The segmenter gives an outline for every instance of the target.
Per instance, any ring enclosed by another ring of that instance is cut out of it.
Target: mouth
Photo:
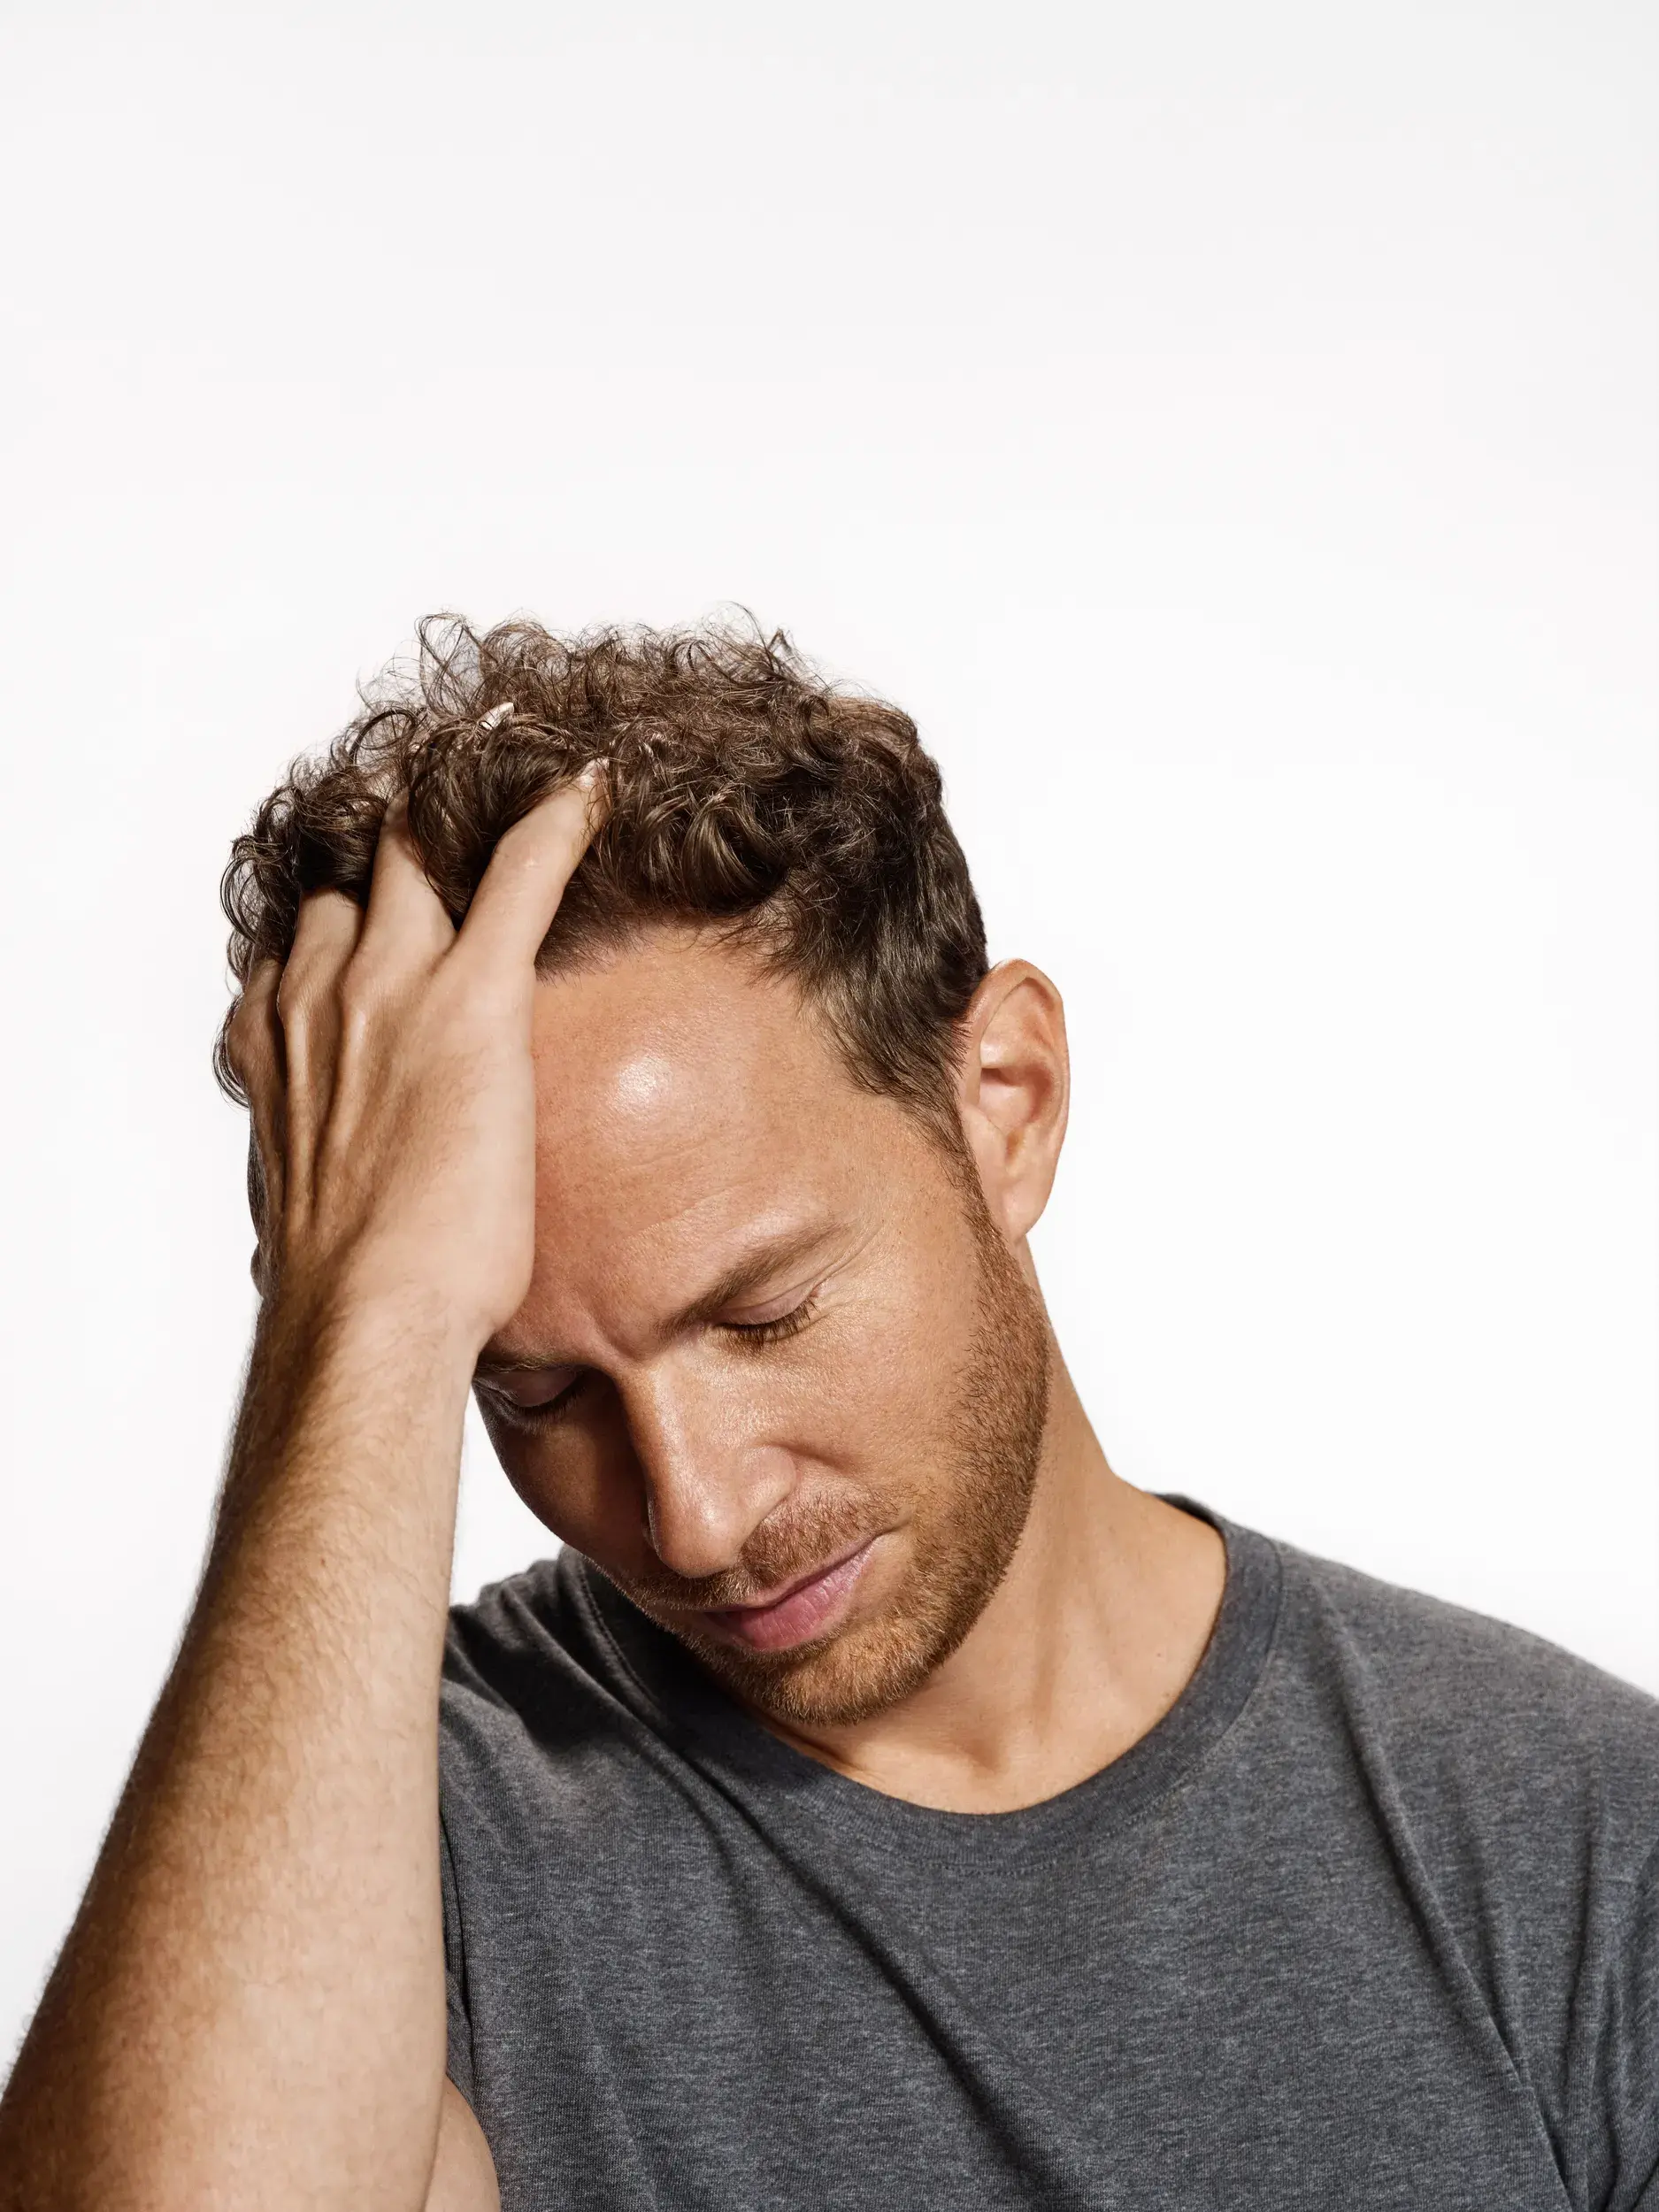
[[[759,1603],[708,1609],[696,1616],[700,1623],[722,1638],[757,1651],[781,1651],[831,1633],[844,1619],[877,1540],[871,1537],[853,1550],[802,1577],[774,1597]]]

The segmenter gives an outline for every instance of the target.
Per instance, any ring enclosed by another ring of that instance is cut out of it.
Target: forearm
[[[342,1306],[327,1317],[279,1311],[261,1333],[201,1597],[82,1907],[0,2110],[0,2204],[30,2211],[219,2204],[415,2211],[424,2201],[443,2078],[442,1958],[437,1863],[437,1699],[469,1347],[450,1341],[440,1317]]]

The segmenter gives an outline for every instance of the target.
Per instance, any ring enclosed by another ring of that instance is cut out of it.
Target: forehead
[[[854,1084],[821,1018],[790,979],[768,972],[747,952],[705,933],[657,927],[624,947],[538,984],[534,1016],[537,1120],[538,1277],[544,1289],[626,1279],[636,1295],[658,1274],[664,1297],[673,1294],[695,1267],[723,1264],[734,1239],[795,1229],[809,1213],[844,1210],[879,1186],[915,1137],[900,1109]]]
[[[538,983],[534,1026],[539,1139],[603,1164],[607,1172],[648,1173],[686,1148],[766,1130],[782,1142],[798,1130],[803,1107],[835,1117],[855,1113],[866,1096],[852,1083],[821,1018],[791,980],[767,971],[752,955],[707,933],[657,926],[623,946]]]

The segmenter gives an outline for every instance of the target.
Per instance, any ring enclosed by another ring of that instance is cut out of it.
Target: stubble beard
[[[798,1728],[845,1727],[873,1717],[910,1697],[965,1640],[1008,1571],[1028,1518],[1042,1451],[1048,1403],[1050,1340],[1042,1303],[982,1210],[973,1225],[980,1267],[974,1326],[936,1457],[937,1510],[915,1525],[915,1555],[904,1585],[879,1616],[803,1646],[776,1653],[754,1653],[696,1632],[680,1618],[663,1622],[725,1687],[764,1715]],[[845,1507],[808,1510],[789,1524],[790,1548],[803,1568],[871,1529],[866,1500],[863,1529],[849,1525]]]

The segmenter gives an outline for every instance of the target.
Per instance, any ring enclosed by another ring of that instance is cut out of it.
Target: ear
[[[964,1135],[976,1164],[992,1219],[1011,1245],[1023,1240],[1046,1207],[1064,1135],[1069,1102],[1069,1059],[1061,995],[1048,977],[1029,963],[1018,959],[995,965],[979,986],[963,1024],[964,1045],[958,1079],[958,1103]]]

